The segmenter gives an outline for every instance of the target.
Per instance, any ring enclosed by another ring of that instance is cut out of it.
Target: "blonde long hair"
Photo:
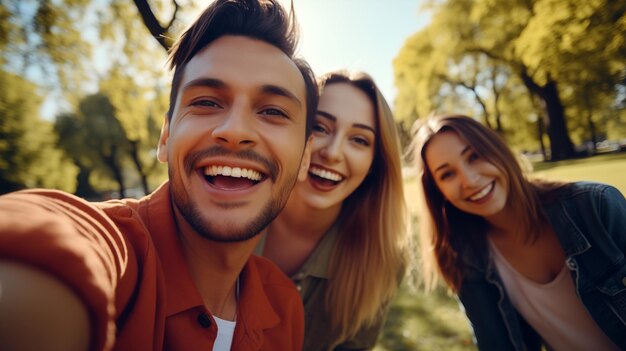
[[[419,212],[420,240],[422,255],[422,273],[427,290],[434,288],[440,274],[453,292],[458,292],[461,284],[463,268],[462,253],[472,244],[476,250],[484,250],[488,224],[483,218],[458,210],[447,201],[436,185],[435,181],[426,164],[424,156],[425,150],[432,137],[443,131],[453,131],[466,142],[483,158],[489,161],[501,171],[508,180],[508,197],[506,205],[517,215],[518,223],[525,240],[534,241],[540,233],[537,229],[547,224],[542,203],[550,200],[566,183],[535,180],[531,181],[526,178],[518,160],[503,139],[495,132],[469,117],[461,115],[432,115],[423,120],[417,120],[412,129],[413,138],[410,149],[418,169],[421,188]]]
[[[370,326],[379,318],[383,307],[390,302],[401,282],[407,263],[409,236],[406,228],[407,212],[404,197],[400,144],[397,131],[390,108],[370,76],[362,72],[351,73],[344,71],[336,71],[323,76],[320,81],[320,92],[328,85],[338,83],[347,83],[366,93],[374,106],[376,114],[376,142],[374,158],[370,172],[359,186],[342,204],[340,233],[329,267],[330,276],[326,293],[326,308],[330,316],[331,327],[336,341],[334,346],[354,336],[360,328]]]

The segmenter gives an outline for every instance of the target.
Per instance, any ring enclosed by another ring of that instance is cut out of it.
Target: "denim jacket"
[[[614,343],[622,349],[626,346],[626,200],[618,190],[608,185],[593,183],[579,182],[566,186],[556,201],[544,205],[547,216],[567,257],[565,263],[569,269],[576,287],[577,294],[597,324]],[[511,304],[491,257],[486,241],[477,244],[483,249],[475,250],[467,249],[462,255],[465,265],[459,298],[473,329],[475,340],[480,350],[540,350],[542,342],[538,334],[528,325]]]

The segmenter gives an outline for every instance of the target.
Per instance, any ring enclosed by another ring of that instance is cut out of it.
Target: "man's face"
[[[168,162],[169,175],[174,205],[184,220],[197,232],[208,239],[219,241],[240,241],[249,239],[262,230],[282,209],[298,176],[305,177],[309,154],[305,152],[306,95],[304,79],[293,61],[277,48],[264,42],[241,36],[223,36],[195,55],[186,66],[171,121],[165,122],[160,138],[158,155],[161,162]]]

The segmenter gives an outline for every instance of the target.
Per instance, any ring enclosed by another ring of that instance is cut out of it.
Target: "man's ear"
[[[310,164],[313,140],[313,136],[309,136],[309,137],[306,143],[301,163],[300,168],[298,175],[298,181],[304,181],[306,180]]]
[[[166,115],[163,123],[160,135],[157,151],[157,159],[162,163],[168,163],[168,154],[167,143],[169,136],[169,119],[167,115]]]

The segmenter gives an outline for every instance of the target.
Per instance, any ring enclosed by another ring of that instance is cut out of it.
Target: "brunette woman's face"
[[[311,161],[306,181],[298,183],[295,190],[301,201],[307,201],[311,206],[323,209],[341,205],[344,200],[362,183],[369,172],[374,158],[376,138],[376,129],[374,105],[365,93],[348,83],[332,83],[324,88],[321,94],[313,134]]]
[[[437,186],[444,196],[453,206],[465,212],[487,218],[497,215],[505,208],[508,194],[508,186],[506,176],[492,163],[483,158],[466,142],[454,131],[443,131],[433,136],[428,143],[424,154],[426,165]]]

